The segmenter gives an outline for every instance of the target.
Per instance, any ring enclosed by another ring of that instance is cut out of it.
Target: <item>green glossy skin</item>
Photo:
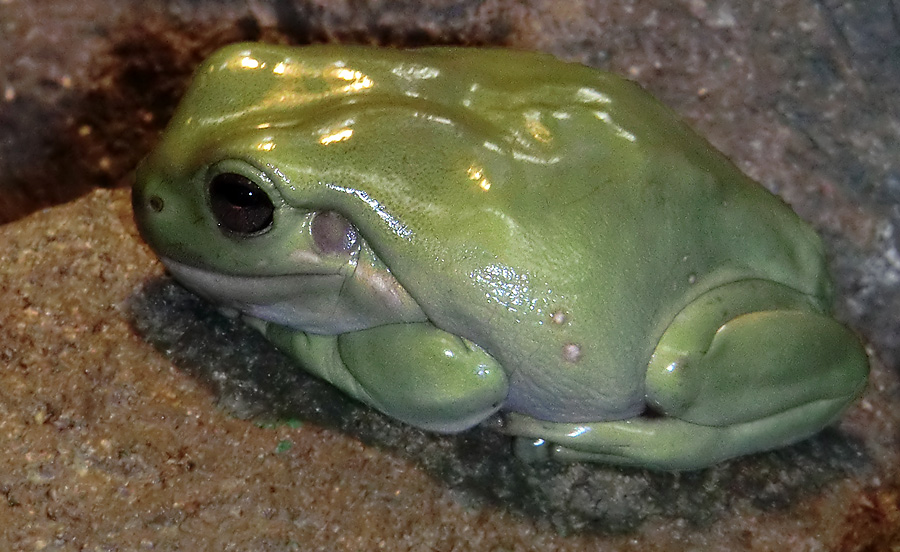
[[[619,77],[538,54],[500,50],[438,48],[409,51],[333,46],[294,48],[241,43],[219,51],[202,66],[157,149],[139,169],[134,199],[139,230],[178,280],[199,294],[246,315],[248,321],[308,370],[363,401],[410,424],[437,431],[461,431],[501,410],[506,414],[505,430],[518,437],[516,451],[525,457],[600,461],[665,469],[691,469],[803,439],[836,419],[866,386],[868,361],[857,339],[827,315],[832,298],[820,240],[785,204],[748,178],[640,87]],[[211,181],[220,173],[236,173],[255,183],[273,204],[272,224],[252,233],[233,232],[214,214]],[[318,246],[312,220],[329,210],[342,214],[359,233],[355,247],[335,253]]]

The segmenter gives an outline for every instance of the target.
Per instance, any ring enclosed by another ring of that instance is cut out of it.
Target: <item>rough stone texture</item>
[[[802,550],[877,550],[899,536],[900,512],[897,507],[897,373],[877,364],[871,390],[840,427],[792,448],[738,460],[695,473],[664,474],[589,465],[525,465],[509,457],[507,440],[486,427],[448,438],[413,430],[354,403],[296,369],[252,331],[227,319],[171,282],[136,233],[131,217],[128,190],[99,191],[68,205],[46,210],[0,228],[0,347],[0,491],[0,550],[117,550],[372,550],[382,546],[391,550],[777,550],[788,537]]]
[[[840,427],[793,448],[739,460],[696,473],[674,475],[592,466],[525,466],[507,457],[505,440],[485,427],[456,437],[438,437],[402,427],[299,374],[253,333],[223,318],[167,280],[133,229],[126,190],[101,192],[0,227],[0,489],[0,550],[318,550],[896,550],[900,545],[900,491],[898,418],[900,347],[900,158],[897,90],[900,79],[899,2],[834,0],[520,1],[96,2],[0,0],[0,221],[12,221],[36,209],[78,196],[93,187],[127,185],[129,172],[151,146],[198,60],[221,43],[248,38],[282,42],[337,41],[405,45],[444,43],[491,44],[542,50],[629,75],[687,118],[750,174],[790,203],[826,237],[841,294],[837,313],[869,341],[875,364],[871,389]]]

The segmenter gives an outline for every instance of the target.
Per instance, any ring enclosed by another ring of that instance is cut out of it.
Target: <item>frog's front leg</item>
[[[443,432],[461,431],[478,423],[497,411],[503,404],[508,392],[508,379],[501,366],[485,351],[471,342],[437,328],[429,323],[392,324],[334,336],[310,334],[275,324],[253,319],[248,321],[284,352],[298,361],[304,369],[331,383],[353,397],[397,419],[427,430]]]
[[[669,470],[698,469],[732,457],[783,446],[807,437],[833,421],[863,391],[869,370],[865,353],[856,336],[832,319],[815,311],[811,302],[799,293],[769,282],[744,281],[714,289],[684,308],[664,333],[649,364],[646,383],[646,398],[650,415],[629,420],[588,423],[552,423],[512,413],[507,420],[506,431],[518,436],[517,453],[527,459],[550,457],[566,461],[588,460]]]

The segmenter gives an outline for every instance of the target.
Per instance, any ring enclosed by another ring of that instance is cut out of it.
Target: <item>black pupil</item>
[[[242,175],[234,173],[222,173],[215,176],[211,181],[209,187],[210,202],[213,214],[220,225],[235,233],[244,234],[254,234],[266,229],[271,225],[273,220],[274,206],[267,194],[256,184],[250,179]]]

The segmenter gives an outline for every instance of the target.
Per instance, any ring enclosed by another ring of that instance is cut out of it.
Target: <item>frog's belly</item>
[[[503,409],[554,422],[590,422],[627,419],[641,414],[646,408],[644,385],[647,365],[656,342],[673,314],[630,308],[630,302],[612,301],[599,306],[582,295],[579,301],[573,300],[565,304],[567,323],[545,322],[545,317],[536,309],[523,314],[506,310],[489,312],[473,310],[467,317],[444,318],[436,321],[435,325],[479,344],[497,360],[508,376],[509,390]],[[511,328],[516,331],[498,331],[498,328]]]
[[[591,388],[576,380],[564,380],[535,382],[529,379],[517,378],[514,373],[510,383],[510,392],[502,410],[521,413],[537,419],[555,422],[595,422],[628,419],[641,415],[647,407],[642,393],[620,389],[605,393],[603,389]]]

